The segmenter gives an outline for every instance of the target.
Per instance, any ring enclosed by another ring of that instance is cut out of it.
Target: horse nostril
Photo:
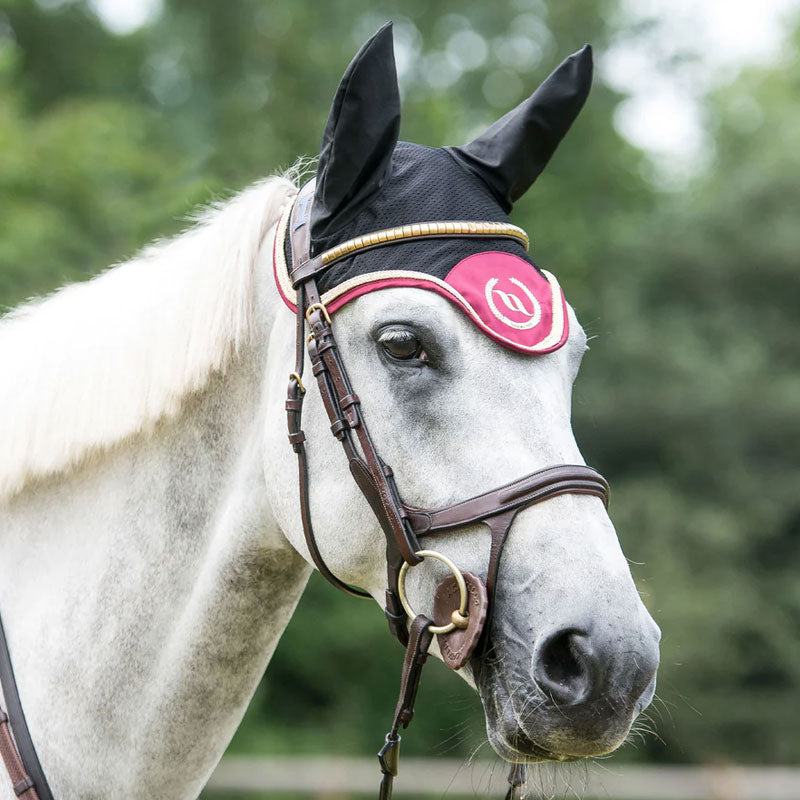
[[[591,694],[595,680],[595,666],[587,634],[577,629],[560,629],[543,637],[535,646],[533,676],[540,688],[557,702],[568,705],[575,705],[585,701]]]

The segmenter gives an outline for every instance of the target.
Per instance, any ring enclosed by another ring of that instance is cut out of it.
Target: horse
[[[313,570],[320,562],[344,586],[357,585],[382,606],[386,600],[387,537],[378,512],[353,479],[332,430],[322,390],[294,375],[290,397],[306,396],[303,427],[316,555],[304,530],[294,450],[286,440],[287,376],[296,360],[297,320],[287,309],[285,229],[298,193],[298,174],[269,177],[205,212],[195,226],[84,283],[74,284],[13,311],[0,320],[0,610],[26,724],[54,798],[196,798],[232,737]],[[336,342],[383,465],[393,465],[397,491],[409,508],[444,507],[555,464],[584,465],[570,423],[571,392],[586,346],[586,336],[555,283],[525,262],[554,303],[548,310],[559,340],[535,353],[504,345],[429,275],[364,290],[357,280],[349,302],[316,310],[312,335],[332,313]],[[604,504],[596,493],[569,492],[518,508],[508,524],[483,641],[456,672],[481,696],[490,744],[507,761],[570,760],[610,752],[619,746],[654,692],[660,632],[639,597]],[[362,48],[339,87],[321,155],[310,225],[312,242],[355,198],[367,203],[390,182],[386,169],[398,152],[394,109],[400,100],[379,76],[393,76],[390,28],[383,28]],[[479,583],[488,579],[486,533],[478,519],[437,536],[437,550]],[[486,295],[512,338],[526,334],[545,300],[533,289],[487,283]],[[405,604],[426,610],[446,569],[428,560],[406,571]],[[479,148],[422,153],[469,182],[470,197],[489,193],[475,176]],[[522,263],[521,236],[506,226],[493,263]],[[417,254],[446,258],[454,240],[413,241]],[[341,192],[343,153],[359,160],[358,179]],[[532,107],[546,111],[555,85],[551,80]],[[586,71],[584,50],[558,78]],[[343,118],[351,113],[384,115],[372,126]],[[368,252],[383,264],[402,248]],[[366,160],[378,177],[370,189],[364,181]],[[0,799],[17,795],[0,780]],[[444,648],[434,638],[429,649],[438,658]],[[516,161],[511,172],[536,170]]]

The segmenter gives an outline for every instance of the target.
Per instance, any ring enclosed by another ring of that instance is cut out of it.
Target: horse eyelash
[[[403,328],[391,328],[381,332],[379,339],[380,342],[394,342],[407,341],[410,339],[415,339],[419,340],[419,337],[411,330]]]

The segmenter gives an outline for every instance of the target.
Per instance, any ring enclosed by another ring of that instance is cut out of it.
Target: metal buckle
[[[305,394],[306,390],[303,383],[301,377],[295,372],[289,373],[289,380],[294,379],[298,385],[299,391],[300,389],[301,394]]]
[[[437,551],[427,550],[419,550],[416,555],[423,559],[427,557],[440,561],[448,567],[455,578],[459,589],[460,601],[458,609],[454,610],[451,615],[451,623],[441,626],[429,625],[429,631],[434,634],[445,634],[457,628],[463,629],[467,627],[468,621],[466,613],[468,601],[468,594],[465,580],[459,568],[447,557]],[[405,592],[405,576],[410,566],[409,562],[404,562],[398,575],[397,584],[398,596],[403,607],[409,618],[414,619],[417,615],[410,605]]]
[[[399,763],[399,753],[401,738],[398,734],[388,733],[385,738],[385,742],[378,754],[378,758],[382,774],[386,775],[397,776]]]
[[[321,311],[326,321],[329,326],[331,325],[331,319],[329,314],[324,304],[320,302],[321,303],[315,303],[311,305],[306,309],[305,316],[307,322],[311,325],[310,315],[313,311],[317,310]]]

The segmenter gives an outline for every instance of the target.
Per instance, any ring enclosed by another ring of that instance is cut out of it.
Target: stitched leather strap
[[[581,465],[560,465],[537,471],[515,481],[485,493],[446,507],[423,509],[406,506],[409,522],[418,536],[446,531],[484,520],[489,517],[539,503],[561,494],[585,494],[597,496],[608,506],[609,486],[605,479],[593,468]]]
[[[0,756],[5,766],[15,792],[17,796],[22,797],[26,800],[38,800],[38,795],[34,787],[33,781],[27,773],[18,752],[9,727],[8,717],[0,707]]]
[[[361,462],[360,475],[353,474],[376,513],[387,537],[400,552],[405,561],[415,566],[420,560],[415,554],[420,548],[415,536],[405,522],[405,515],[394,481],[391,469],[381,461],[363,418],[360,406],[340,357],[330,323],[320,308],[316,308],[307,315],[313,337],[308,344],[308,350],[326,410],[330,418],[333,432],[345,447],[353,472],[353,460]],[[319,302],[315,282],[311,280],[306,283],[308,309],[313,308]],[[361,458],[355,447],[356,440],[360,448]],[[369,479],[362,483],[363,478]]]
[[[306,305],[305,289],[302,285],[297,292],[296,343],[295,368],[289,379],[286,404],[288,433],[288,438],[297,456],[301,518],[306,546],[315,565],[324,578],[340,590],[357,597],[370,597],[369,593],[347,584],[339,579],[328,567],[319,550],[313,528],[310,506],[308,463],[305,445],[306,438],[302,428],[302,412],[305,390],[302,384],[302,378],[304,370],[305,350],[304,343],[305,325],[304,310]],[[303,235],[307,235],[308,220],[297,220],[296,215],[303,206],[296,201],[289,224]],[[310,212],[310,206],[306,209]]]
[[[342,444],[354,478],[370,504],[387,536],[387,562],[395,563],[397,551],[410,563],[419,563],[419,558],[415,555],[420,546],[405,521],[405,514],[396,489],[391,471],[380,459],[368,431],[361,418],[360,401],[351,386],[345,369],[341,361],[330,324],[321,304],[315,281],[309,278],[297,287],[296,345],[295,368],[289,381],[286,405],[289,440],[298,457],[301,515],[306,543],[313,561],[323,576],[339,589],[353,595],[367,597],[368,593],[349,586],[334,575],[321,557],[314,534],[311,520],[308,473],[304,434],[301,427],[304,390],[301,385],[304,368],[304,352],[306,321],[312,333],[307,346],[314,374],[333,434]],[[295,266],[310,261],[310,216],[313,181],[301,188],[292,210],[289,223],[292,247],[292,261]],[[405,617],[399,618],[398,603],[393,606],[398,618],[394,628],[401,640],[405,633]]]
[[[609,487],[607,481],[593,468],[582,465],[560,465],[539,470],[513,482],[472,498],[446,507],[423,509],[405,506],[409,523],[418,536],[438,534],[480,522],[487,526],[491,534],[491,543],[486,585],[489,602],[489,612],[487,620],[491,618],[500,559],[510,528],[518,512],[524,508],[563,494],[584,494],[599,497],[607,507],[609,500]]]
[[[8,710],[8,716],[0,707],[0,753],[17,795],[25,800],[53,800],[52,794],[39,761],[24,715],[15,679],[6,637],[1,618],[0,619],[0,684]]]
[[[379,793],[379,800],[391,800],[393,780],[398,773],[399,753],[401,738],[399,732],[400,728],[407,728],[413,718],[414,707],[422,672],[433,636],[430,631],[431,620],[423,615],[418,615],[411,623],[402,671],[400,689],[391,729],[386,735],[384,744],[378,754],[378,758],[382,777]]]

